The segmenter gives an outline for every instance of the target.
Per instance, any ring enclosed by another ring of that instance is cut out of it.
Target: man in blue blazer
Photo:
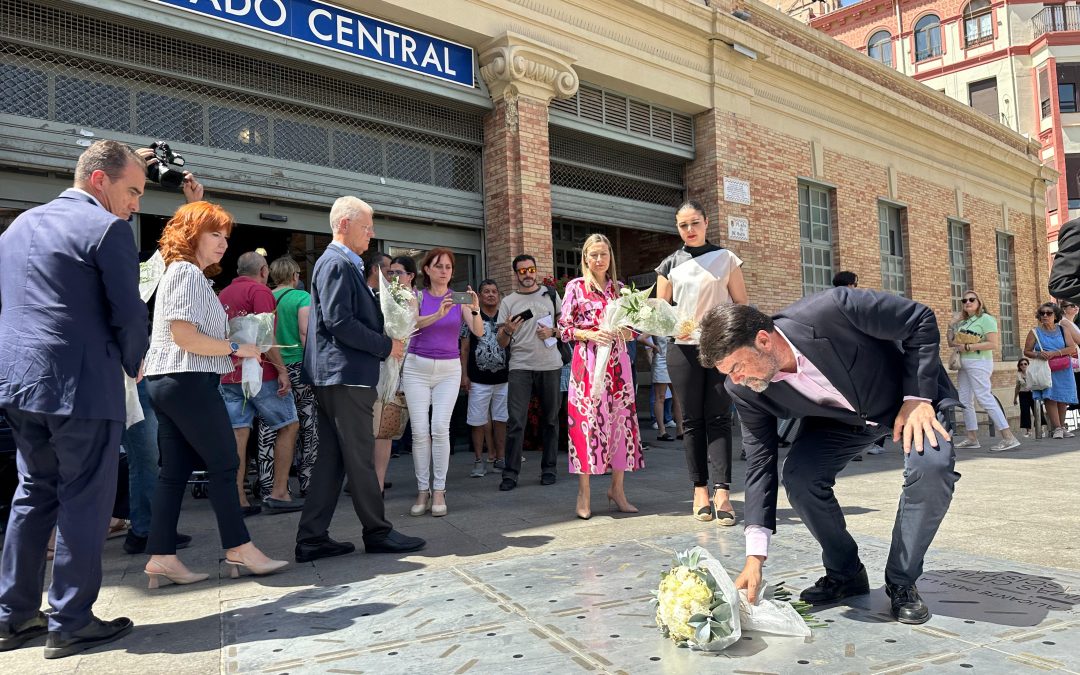
[[[381,361],[389,357],[404,359],[404,344],[383,334],[383,316],[373,293],[368,285],[360,254],[367,249],[374,231],[372,207],[354,196],[339,197],[330,211],[333,240],[313,268],[308,334],[303,363],[303,381],[313,384],[318,408],[319,448],[298,530],[295,557],[298,563],[354,552],[354,544],[331,540],[328,531],[346,474],[349,478],[353,507],[362,524],[365,552],[399,553],[420,550],[426,541],[398,533],[387,519],[374,462],[373,411]]]
[[[701,321],[700,362],[729,376],[726,386],[739,412],[747,464],[745,495],[746,566],[735,584],[756,596],[771,534],[775,532],[778,483],[782,482],[794,510],[821,546],[826,575],[800,596],[811,604],[826,604],[869,592],[868,577],[832,489],[838,472],[864,448],[893,432],[894,442],[903,439],[906,472],[884,577],[893,615],[900,623],[925,623],[931,614],[914,587],[923,570],[923,559],[949,507],[957,478],[955,458],[942,410],[959,403],[939,357],[940,331],[933,311],[926,306],[888,293],[841,287],[811,295],[769,317],[750,306],[730,305],[713,308]],[[777,419],[802,419],[800,432],[779,471]]]
[[[74,186],[52,201],[21,214],[0,238],[0,408],[4,408],[16,438],[20,483],[13,501],[0,569],[0,651],[17,648],[47,631],[45,658],[61,658],[118,638],[131,631],[132,623],[127,617],[103,622],[91,613],[102,582],[102,551],[116,489],[120,439],[125,419],[124,372],[135,378],[148,345],[147,310],[138,293],[138,255],[129,219],[138,208],[145,182],[145,164],[127,145],[99,140],[82,153],[76,168]],[[53,611],[47,618],[40,610],[47,544],[54,525],[57,529],[53,576],[48,598]]]

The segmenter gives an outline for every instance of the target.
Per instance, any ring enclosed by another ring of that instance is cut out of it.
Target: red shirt
[[[238,276],[218,296],[230,320],[238,316],[252,314],[276,312],[276,302],[270,289],[264,284],[250,277]],[[235,367],[233,373],[221,376],[221,384],[241,384],[241,360],[232,356]],[[263,362],[263,382],[277,379],[277,368],[264,357]]]

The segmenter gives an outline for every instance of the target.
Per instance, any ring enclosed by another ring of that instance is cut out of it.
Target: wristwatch
[[[236,342],[230,341],[229,345],[231,350],[230,355],[235,355],[241,346]]]
[[[471,314],[474,316],[478,316],[480,314],[479,310],[471,310]]]

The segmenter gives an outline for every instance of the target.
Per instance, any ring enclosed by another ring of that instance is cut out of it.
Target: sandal
[[[107,533],[106,539],[111,539],[117,537],[126,535],[127,532],[130,526],[130,521],[123,519],[116,519],[116,523],[110,523]]]
[[[659,434],[656,439],[657,441],[672,442],[676,439],[668,433]]]
[[[708,504],[697,508],[694,514],[695,519],[702,522],[711,522],[714,518],[713,504],[711,502]]]

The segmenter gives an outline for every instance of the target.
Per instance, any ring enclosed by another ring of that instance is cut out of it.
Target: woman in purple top
[[[475,336],[483,336],[484,326],[480,313],[478,296],[469,287],[469,304],[455,304],[449,287],[454,267],[454,253],[447,248],[435,248],[428,253],[421,265],[427,288],[421,293],[416,336],[411,340],[403,367],[402,384],[409,410],[413,436],[413,458],[418,487],[417,501],[410,510],[411,516],[421,516],[430,509],[434,517],[446,515],[445,484],[450,452],[450,422],[461,381],[459,337],[463,322]],[[432,466],[434,476],[428,473]]]

